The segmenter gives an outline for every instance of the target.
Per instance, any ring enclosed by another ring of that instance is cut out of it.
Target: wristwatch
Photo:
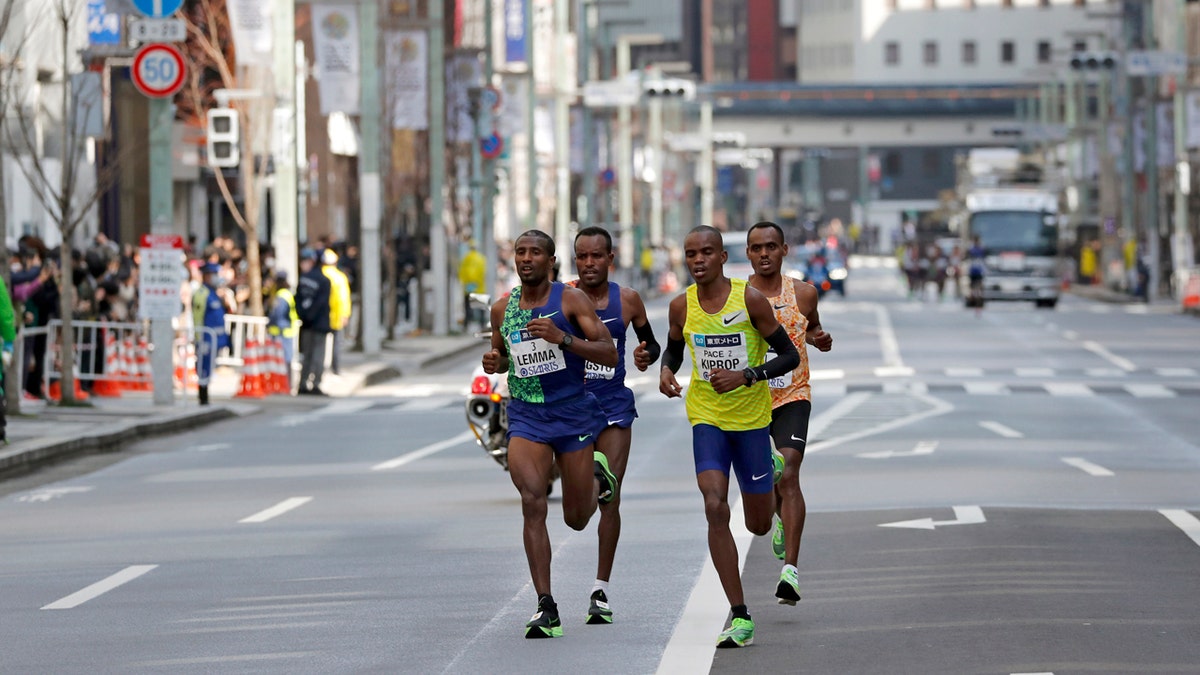
[[[757,380],[757,375],[752,368],[747,367],[741,372],[746,380],[746,386],[750,386],[754,384]]]
[[[565,333],[560,343],[560,349],[564,351],[573,344],[573,336],[569,333]]]

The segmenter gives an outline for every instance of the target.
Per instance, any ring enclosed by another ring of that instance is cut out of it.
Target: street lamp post
[[[632,150],[631,107],[623,104],[618,110],[619,142],[619,164],[617,170],[619,200],[620,244],[620,260],[622,269],[632,270],[635,258],[634,239],[632,180]],[[660,34],[628,34],[617,37],[617,79],[625,79],[631,71],[631,59],[630,50],[633,45],[651,45],[664,43],[664,37]]]

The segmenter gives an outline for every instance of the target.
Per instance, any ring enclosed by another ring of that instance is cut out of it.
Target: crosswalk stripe
[[[1014,372],[1019,377],[1053,377],[1055,372],[1052,368],[1036,367],[1030,368],[1016,368]]]
[[[1154,368],[1156,374],[1162,377],[1183,378],[1191,378],[1197,376],[1197,371],[1192,368],[1162,367],[1164,368]]]
[[[1001,383],[985,382],[968,382],[963,385],[968,394],[977,395],[1005,395],[1011,393],[1007,386]]]
[[[974,368],[968,367],[966,368],[946,368],[944,371],[945,375],[949,377],[982,377],[985,371],[981,368]]]
[[[1057,396],[1093,396],[1096,394],[1087,385],[1076,383],[1057,383],[1051,382],[1043,385],[1046,390],[1052,395]]]
[[[1137,398],[1173,398],[1177,396],[1175,392],[1162,385],[1154,384],[1125,384],[1124,389]]]

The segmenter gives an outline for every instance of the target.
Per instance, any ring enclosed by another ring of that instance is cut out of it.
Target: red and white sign
[[[146,234],[141,237],[141,251],[139,271],[139,319],[170,319],[180,314],[182,310],[180,291],[184,276],[183,236]]]
[[[137,89],[146,96],[154,98],[170,97],[177,93],[184,84],[186,70],[183,56],[179,49],[169,44],[154,43],[145,45],[136,52],[132,67],[132,78]]]

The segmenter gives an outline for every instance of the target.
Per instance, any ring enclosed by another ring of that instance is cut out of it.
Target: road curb
[[[187,430],[236,417],[237,413],[231,408],[223,406],[212,406],[197,410],[191,410],[134,421],[116,422],[94,431],[22,443],[20,447],[0,452],[0,478],[34,470],[44,465],[84,454],[109,452],[125,444],[155,436]]]

